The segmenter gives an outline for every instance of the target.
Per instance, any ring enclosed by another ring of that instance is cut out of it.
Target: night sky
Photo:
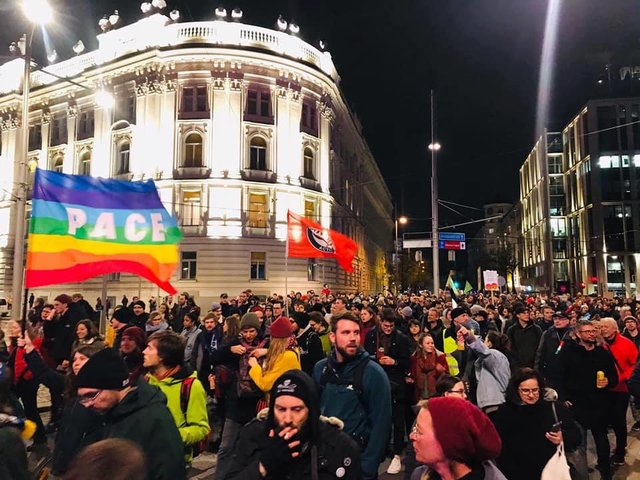
[[[516,201],[518,194],[518,169],[534,143],[538,76],[547,5],[545,0],[302,0],[238,0],[230,3],[188,0],[167,0],[171,8],[180,8],[185,21],[212,19],[215,7],[222,4],[229,10],[239,5],[245,12],[245,22],[272,28],[279,13],[301,26],[301,36],[312,44],[324,38],[340,74],[346,98],[362,122],[365,135],[401,213],[411,218],[408,230],[425,230],[430,216],[429,183],[429,89],[436,89],[438,100],[438,139],[443,147],[439,156],[440,198],[477,207],[491,201]],[[561,128],[594,93],[595,84],[606,63],[628,63],[638,58],[640,7],[638,0],[563,0],[549,127]],[[80,38],[89,46],[95,46],[98,18],[118,7],[125,24],[140,19],[139,0],[50,0],[59,13],[57,31],[50,31],[54,45],[64,59],[71,55],[71,46]],[[0,5],[3,18],[0,45],[18,38],[25,24],[15,9],[16,0],[4,0]],[[459,223],[467,220],[441,208],[441,224]],[[481,218],[480,212],[465,210],[472,217]]]

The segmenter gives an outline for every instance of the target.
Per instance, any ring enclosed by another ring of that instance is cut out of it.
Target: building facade
[[[640,259],[640,98],[627,98],[590,100],[562,131],[560,149],[557,134],[548,134],[539,141],[520,171],[521,187],[521,202],[523,209],[523,261],[527,267],[527,283],[542,290],[567,288],[575,292],[607,294],[619,293],[630,295],[636,293],[636,280]]]
[[[177,218],[185,237],[180,247],[181,263],[173,285],[207,302],[225,292],[234,295],[247,287],[257,294],[284,293],[286,275],[290,290],[304,291],[328,284],[335,290],[381,290],[386,281],[385,254],[389,250],[392,229],[390,193],[339,86],[339,77],[328,52],[322,52],[292,34],[239,23],[221,22],[174,23],[164,15],[155,14],[130,25],[98,35],[99,48],[47,68],[57,76],[33,72],[29,119],[29,152],[21,152],[20,86],[21,59],[0,66],[1,162],[6,170],[0,181],[0,280],[6,296],[11,291],[14,211],[18,160],[26,154],[31,172],[37,167],[69,173],[134,180],[154,179],[165,207]],[[285,273],[285,240],[288,209],[352,237],[359,245],[352,274],[342,271],[332,259],[290,259]],[[155,286],[130,274],[109,275],[108,296],[119,298],[122,294],[163,295]],[[97,278],[78,285],[56,285],[33,292],[49,297],[63,291],[83,291],[89,299],[99,295],[102,282]],[[116,105],[107,109],[96,103],[100,89],[113,93]],[[56,77],[70,78],[74,84]]]

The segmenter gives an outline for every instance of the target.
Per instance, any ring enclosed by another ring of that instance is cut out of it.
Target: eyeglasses
[[[88,394],[81,396],[78,397],[78,402],[83,405],[85,405],[94,402],[100,395],[103,391],[104,390],[99,390],[94,394]]]
[[[421,434],[420,430],[419,432],[417,421],[413,426],[411,430],[410,434],[416,436],[420,436]]]
[[[466,389],[449,390],[448,393],[459,394],[457,395],[462,395],[467,393],[467,389],[465,388]]]
[[[540,390],[539,388],[519,388],[518,391],[524,395],[538,395]]]
[[[598,332],[595,330],[579,330],[578,333],[582,334],[593,335],[594,335]]]

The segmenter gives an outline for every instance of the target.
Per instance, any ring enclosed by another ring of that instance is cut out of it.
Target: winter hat
[[[638,320],[633,316],[631,315],[629,315],[624,318],[623,323],[625,323],[629,320],[631,320],[638,324]]]
[[[128,324],[132,322],[134,316],[133,312],[129,309],[125,307],[118,309],[114,311],[112,317],[121,323]]]
[[[242,330],[254,328],[254,329],[259,330],[261,326],[258,318],[256,314],[251,312],[248,312],[242,317],[240,325],[240,329]]]
[[[126,336],[133,340],[141,351],[145,349],[146,343],[146,336],[142,329],[136,326],[126,327],[123,332],[122,337]]]
[[[400,312],[404,318],[405,317],[409,318],[413,317],[413,311],[410,306],[406,306],[402,308]]]
[[[132,308],[137,305],[142,307],[143,311],[144,310],[146,309],[146,305],[144,301],[140,300],[139,300],[135,302],[134,301],[131,305],[131,309]]]
[[[467,400],[453,397],[436,397],[428,400],[428,410],[431,415],[435,435],[441,446],[446,459],[468,463],[474,461],[478,462],[497,458],[501,451],[501,440],[491,420],[477,407]]]
[[[298,324],[298,325],[301,329],[305,329],[309,323],[310,317],[306,312],[292,312],[291,315],[291,320],[296,323]]]
[[[470,307],[470,311],[472,315],[476,315],[479,311],[485,311],[483,307],[479,305],[473,305]]]
[[[528,312],[527,308],[522,304],[517,304],[514,308],[513,312],[515,316],[516,315],[518,314],[527,313]]]
[[[281,396],[292,396],[301,399],[309,410],[308,420],[309,432],[309,439],[311,443],[316,443],[318,436],[318,425],[320,413],[319,406],[319,399],[315,385],[311,377],[301,370],[291,370],[281,375],[274,383],[270,393],[269,412],[266,427],[266,432],[276,428],[274,417],[274,410],[275,400]]]
[[[272,323],[270,329],[270,334],[271,338],[286,338],[292,335],[293,331],[290,319],[286,317],[281,316]]]
[[[460,307],[455,307],[451,312],[451,318],[454,319],[464,314],[468,314],[468,310],[466,308]]]
[[[128,383],[129,372],[124,362],[118,353],[112,349],[108,348],[97,353],[90,358],[80,370],[77,377],[76,384],[77,388],[89,388],[109,390],[120,390],[126,387]]]
[[[211,306],[210,311],[214,311],[221,310],[221,304],[216,302],[213,302]]]

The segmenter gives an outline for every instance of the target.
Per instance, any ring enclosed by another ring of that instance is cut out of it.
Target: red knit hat
[[[144,331],[140,328],[136,326],[131,326],[126,328],[123,332],[122,337],[128,337],[135,342],[138,347],[141,351],[145,349],[146,341],[146,336]]]
[[[255,312],[259,311],[263,313],[264,313],[264,309],[260,306],[258,305],[254,306],[248,311],[251,312]]]
[[[501,440],[493,424],[483,412],[469,401],[454,397],[436,397],[428,400],[428,410],[431,415],[436,438],[439,442],[446,458],[467,463],[471,461],[483,461],[497,458],[501,451]]]
[[[270,336],[273,338],[285,338],[289,337],[293,334],[293,330],[290,319],[286,317],[281,316],[272,323],[270,327]]]

